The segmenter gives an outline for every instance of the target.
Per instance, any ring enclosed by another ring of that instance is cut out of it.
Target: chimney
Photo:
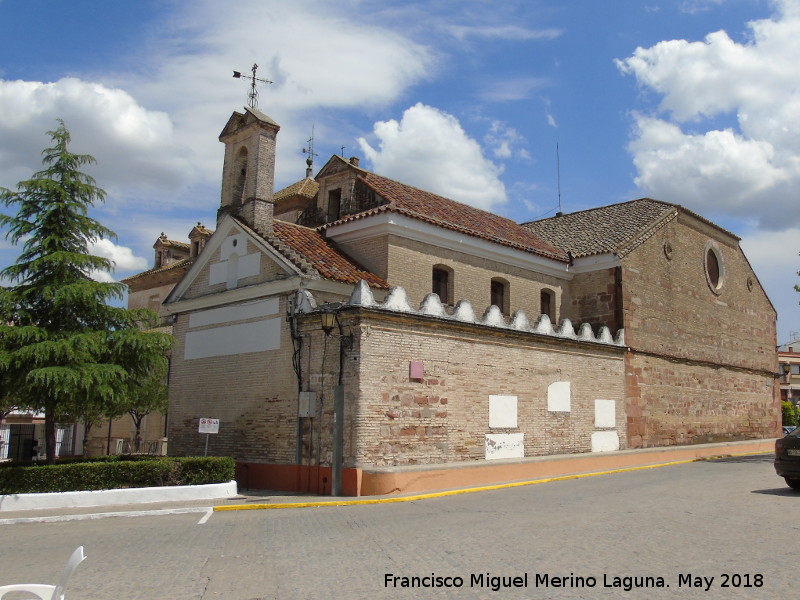
[[[352,157],[350,157],[349,162],[351,165],[355,167],[359,167],[359,158],[354,156]]]

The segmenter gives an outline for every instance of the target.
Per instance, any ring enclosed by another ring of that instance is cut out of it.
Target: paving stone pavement
[[[0,526],[4,547],[0,560],[0,583],[36,577],[45,583],[56,577],[73,547],[84,544],[88,558],[71,581],[66,598],[101,600],[169,598],[179,600],[274,600],[390,598],[443,600],[454,598],[641,599],[676,598],[688,600],[769,599],[787,597],[795,590],[795,560],[792,552],[777,550],[799,530],[795,517],[800,495],[786,487],[774,473],[769,454],[692,463],[404,503],[303,509],[222,511],[199,525],[201,515],[191,514]],[[386,577],[423,577],[432,575],[464,578],[462,588],[407,588],[386,584]],[[623,589],[603,587],[603,576],[662,576],[668,588]],[[486,585],[471,585],[472,576],[528,576],[527,588],[506,588],[496,592]],[[536,575],[598,578],[595,587],[535,586]],[[723,574],[750,575],[751,587],[723,587]],[[678,583],[682,574],[714,579],[708,590]]]

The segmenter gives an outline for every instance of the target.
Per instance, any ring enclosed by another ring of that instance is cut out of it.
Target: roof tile
[[[389,210],[448,229],[460,232],[502,245],[564,262],[568,260],[566,252],[510,219],[386,178],[367,171],[359,170],[359,178],[385,200],[385,204],[366,211],[343,218],[335,223],[342,223],[366,217],[370,215]],[[332,223],[322,227],[329,227]]]
[[[388,289],[388,284],[381,278],[357,264],[342,253],[328,240],[316,230],[278,220],[273,223],[275,238],[285,244],[288,248],[310,264],[324,278],[351,284],[356,284],[363,278],[370,286]],[[294,262],[297,266],[302,267],[299,263],[297,256],[292,256],[283,251],[282,254]],[[268,240],[275,248],[281,251],[272,240]]]

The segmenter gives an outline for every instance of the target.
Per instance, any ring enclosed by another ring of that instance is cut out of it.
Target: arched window
[[[233,174],[234,180],[231,193],[231,206],[240,206],[244,200],[247,172],[247,165],[248,153],[246,148],[241,148],[238,152],[234,166]]]
[[[552,290],[546,289],[542,289],[540,295],[540,313],[548,316],[553,323],[555,319],[555,294]]]
[[[490,294],[491,300],[491,304],[496,306],[500,309],[502,313],[507,315],[510,311],[509,282],[501,278],[493,278],[491,281]]]
[[[437,294],[442,303],[447,305],[452,303],[452,296],[453,284],[452,269],[443,265],[435,265],[432,270],[432,292]]]

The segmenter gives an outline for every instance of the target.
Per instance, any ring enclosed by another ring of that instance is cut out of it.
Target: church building
[[[233,456],[237,462],[237,479],[244,487],[352,494],[377,493],[370,477],[384,471],[417,473],[481,463],[504,464],[533,457],[776,437],[781,423],[776,387],[776,313],[733,234],[680,206],[647,198],[522,224],[366,171],[356,158],[331,157],[318,173],[274,193],[274,166],[278,123],[249,106],[231,116],[219,138],[225,146],[221,199],[215,231],[197,226],[180,262],[165,264],[172,246],[162,243],[161,263],[128,282],[153,282],[136,288],[141,302],[164,300],[160,312],[171,324],[175,342],[171,358],[168,423],[169,454],[208,454]],[[200,419],[218,419],[218,434],[200,434]]]

